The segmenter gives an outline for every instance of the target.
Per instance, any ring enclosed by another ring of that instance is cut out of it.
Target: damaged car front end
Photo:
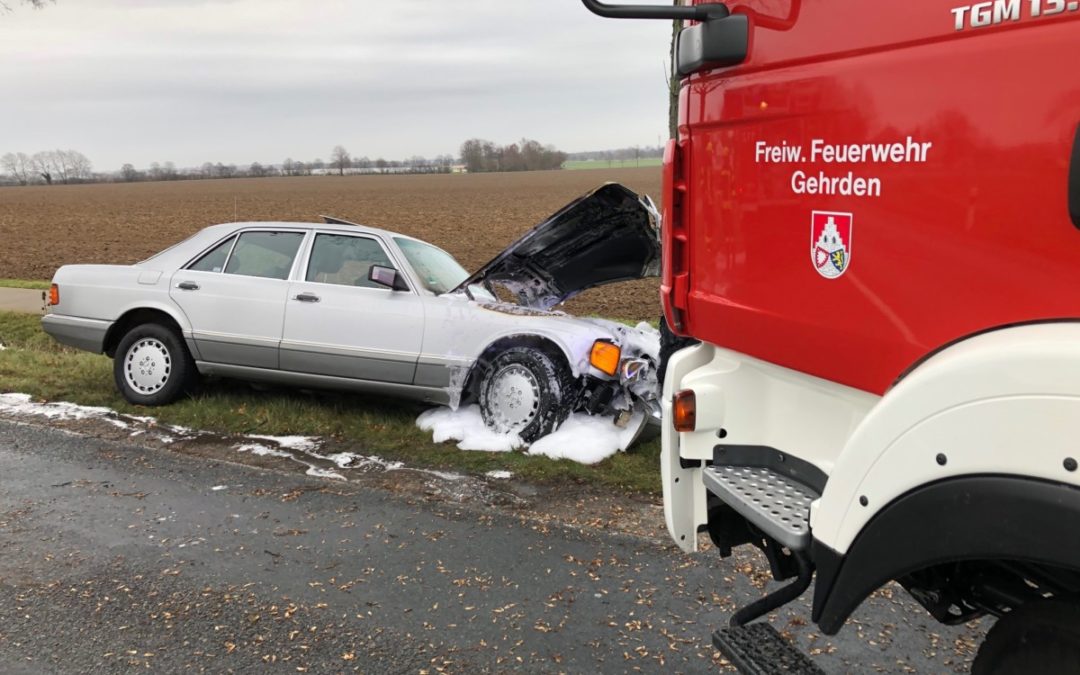
[[[593,338],[568,340],[564,343],[573,376],[573,391],[565,392],[570,411],[583,411],[593,415],[612,415],[619,426],[638,425],[637,433],[659,418],[657,367],[659,360],[658,332],[645,322],[635,327],[603,319],[574,317],[554,308],[586,290],[608,284],[659,275],[659,215],[651,200],[613,182],[577,199],[529,231],[455,289],[484,311],[520,317],[520,327],[525,330],[536,319],[561,324],[562,329]],[[473,372],[484,373],[491,365],[479,362]]]

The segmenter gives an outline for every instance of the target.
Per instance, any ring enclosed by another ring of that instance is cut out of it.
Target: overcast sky
[[[0,153],[75,148],[90,157],[97,171],[115,170],[128,161],[143,169],[152,162],[174,161],[178,167],[198,166],[207,161],[239,164],[328,159],[333,145],[343,144],[353,155],[402,159],[412,155],[457,154],[462,140],[476,136],[504,144],[526,136],[571,152],[657,143],[666,133],[665,62],[671,25],[661,21],[606,20],[591,15],[575,0],[60,0],[40,10],[8,0],[14,11],[0,15]]]

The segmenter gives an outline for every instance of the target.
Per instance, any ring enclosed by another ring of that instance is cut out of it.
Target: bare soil
[[[432,242],[452,253],[468,270],[476,269],[537,223],[577,197],[607,181],[618,181],[659,201],[660,168],[533,172],[473,175],[305,177],[3,188],[0,194],[0,278],[48,279],[60,265],[78,263],[131,264],[183,239],[209,224],[238,221],[318,221],[320,213],[404,233]],[[654,319],[659,316],[658,281],[651,279],[590,290],[566,305],[569,312],[637,320]]]

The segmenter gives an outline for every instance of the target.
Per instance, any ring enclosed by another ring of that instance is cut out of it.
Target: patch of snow
[[[611,417],[605,416],[593,416],[586,413],[575,413],[570,417],[554,432],[534,442],[528,449],[529,455],[541,455],[554,459],[567,459],[588,465],[595,464],[627,448],[633,440],[642,421],[642,412],[636,412],[624,429],[615,425]]]
[[[83,406],[67,402],[55,402],[41,403],[32,401],[30,395],[18,393],[0,394],[0,412],[35,415],[58,420],[79,420],[91,418],[99,418],[114,414],[111,409],[103,407]]]
[[[4,351],[7,349],[5,345],[2,343],[0,343],[0,351]]]
[[[306,472],[306,475],[323,478],[328,478],[342,480],[346,480],[344,476],[334,471],[313,466],[309,466]]]
[[[485,476],[492,479],[501,480],[506,480],[512,478],[514,474],[510,471],[506,470],[494,470],[486,473]]]
[[[282,448],[300,451],[301,452],[310,452],[319,448],[320,441],[317,437],[301,436],[283,436],[261,435],[247,435],[246,438],[248,438],[271,441]]]
[[[501,434],[493,431],[484,424],[478,405],[472,405],[455,411],[449,408],[435,408],[424,412],[417,418],[416,423],[421,430],[432,432],[434,443],[440,443],[451,440],[458,441],[457,448],[464,450],[494,452],[508,452],[524,446],[522,439],[516,434]]]
[[[397,470],[404,467],[404,463],[399,461],[388,461],[376,456],[363,456],[348,452],[342,452],[325,456],[319,455],[314,456],[331,461],[340,468],[356,468],[372,466],[388,471]]]
[[[210,489],[213,491],[219,491],[227,489],[229,487],[226,485],[216,485],[218,486],[214,486]]]
[[[249,452],[257,456],[266,456],[285,457],[292,458],[293,454],[278,449],[272,448],[266,445],[254,443],[236,445],[234,449],[240,452]]]

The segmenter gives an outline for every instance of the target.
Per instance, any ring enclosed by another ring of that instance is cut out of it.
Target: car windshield
[[[437,294],[443,294],[457,287],[470,275],[450,254],[436,247],[417,240],[395,237],[396,242],[425,288]]]

